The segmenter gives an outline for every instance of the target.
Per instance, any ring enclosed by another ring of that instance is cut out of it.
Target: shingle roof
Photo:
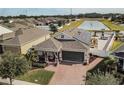
[[[15,45],[20,46],[30,42],[39,38],[45,35],[50,34],[50,32],[48,31],[43,30],[36,28],[31,28],[29,29],[25,29],[23,32],[23,34],[17,36],[11,39],[7,40],[2,43],[4,45]]]
[[[72,36],[62,32],[63,33],[60,33],[54,37],[57,39],[60,40],[74,40],[74,38]]]
[[[46,51],[59,51],[62,47],[61,43],[57,40],[53,38],[51,38],[33,47],[37,50]]]
[[[84,50],[86,50],[86,48],[82,45],[84,44],[82,44],[76,40],[74,41],[61,41],[62,45],[62,50],[67,51],[76,51],[80,52]]]
[[[54,51],[55,52],[61,50],[61,49],[65,51],[76,51],[80,52],[86,50],[86,48],[79,42],[75,40],[76,41],[60,41],[53,38],[51,38],[33,47],[37,50],[46,51]]]
[[[78,32],[73,36],[73,37],[78,40],[88,45],[90,45],[91,36],[90,32],[80,29],[76,29],[74,30]]]
[[[83,43],[88,44],[86,45],[90,45],[91,36],[90,32],[86,31],[85,30],[76,28],[76,29],[71,30],[67,31],[64,31],[64,33],[65,33],[72,36],[74,38],[78,40]]]
[[[2,35],[8,33],[12,33],[13,31],[2,26],[0,26],[0,35]]]

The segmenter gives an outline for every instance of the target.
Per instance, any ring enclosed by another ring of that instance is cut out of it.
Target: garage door
[[[63,60],[73,61],[78,62],[83,62],[84,60],[84,53],[82,52],[72,52],[68,51],[64,51],[63,50],[62,55]]]

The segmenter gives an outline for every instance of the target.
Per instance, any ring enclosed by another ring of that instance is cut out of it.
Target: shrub
[[[33,67],[44,68],[47,66],[47,63],[42,63],[34,62],[32,65]]]

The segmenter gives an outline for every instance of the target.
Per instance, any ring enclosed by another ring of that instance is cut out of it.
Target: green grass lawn
[[[41,70],[35,70],[37,71],[32,71],[25,74],[16,78],[16,79],[20,80],[34,83],[41,84],[45,85],[48,84],[52,77],[54,73],[53,71]]]
[[[62,28],[58,31],[63,31],[72,29],[77,27],[82,24],[83,20],[81,19],[77,21],[73,21],[69,24],[71,25],[64,25],[63,28]]]
[[[118,48],[123,44],[124,44],[123,42],[119,41],[114,41],[112,46],[110,50],[112,51],[117,49]]]
[[[111,21],[104,19],[100,21],[111,29],[112,30],[116,30],[114,31],[119,30],[124,30],[124,26],[117,25],[112,23]]]

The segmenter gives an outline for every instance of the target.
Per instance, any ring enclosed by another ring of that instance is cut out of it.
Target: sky
[[[71,14],[71,8],[0,8],[0,16],[9,16],[24,15],[66,15]],[[124,13],[124,8],[72,8],[72,14],[88,13],[95,13],[93,12],[100,13]]]

